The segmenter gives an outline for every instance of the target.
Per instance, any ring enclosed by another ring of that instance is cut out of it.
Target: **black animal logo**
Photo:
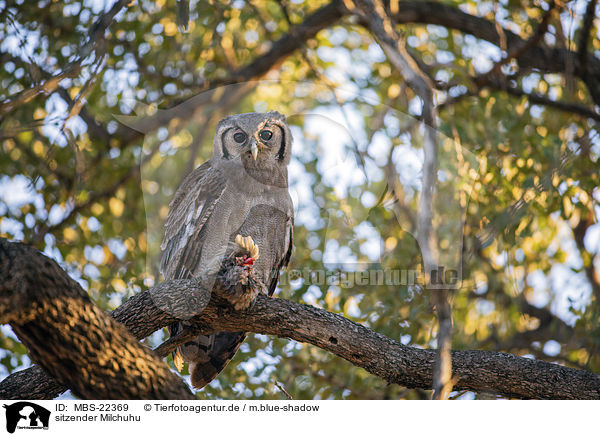
[[[2,406],[6,409],[6,426],[8,433],[14,433],[17,426],[31,428],[48,428],[50,415],[50,411],[34,403],[22,401],[24,402],[18,402],[11,405],[6,405]]]

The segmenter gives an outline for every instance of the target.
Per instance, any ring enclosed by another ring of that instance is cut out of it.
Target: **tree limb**
[[[50,78],[44,82],[34,86],[21,92],[7,101],[0,104],[0,117],[27,103],[42,93],[49,94],[53,93],[58,88],[61,81],[67,78],[72,78],[76,77],[80,74],[81,68],[79,64],[73,64],[60,73]]]
[[[337,355],[381,378],[411,388],[431,389],[433,368],[437,353],[433,350],[419,349],[404,345],[341,316],[318,308],[281,299],[259,296],[252,307],[244,311],[235,311],[215,295],[201,314],[194,318],[199,332],[224,331],[247,331],[278,336],[312,344]],[[523,398],[600,399],[600,376],[589,372],[507,354],[488,351],[452,351],[453,376],[456,388],[477,391],[493,392],[510,397]],[[3,278],[0,287],[2,302],[2,318],[16,311],[34,312],[30,304],[17,298],[20,293],[35,297],[44,281],[50,280],[46,274],[25,274],[27,281],[6,280],[7,274],[17,262],[24,271],[36,271],[33,267],[53,264],[52,274],[55,283],[63,285],[62,292],[68,295],[76,285],[57,265],[39,252],[25,246],[0,240],[0,272]],[[184,304],[188,295],[198,291],[199,283],[193,280],[164,281],[156,287],[132,297],[112,313],[113,317],[124,324],[137,339],[145,337],[176,320],[174,315],[163,311],[156,303],[158,298]],[[0,398],[29,398],[29,392],[22,390],[7,391],[6,380],[27,379],[30,384],[48,384],[48,376],[35,367],[12,375],[0,384]],[[86,332],[86,320],[82,319],[71,330]],[[48,304],[48,311],[37,314],[40,319],[57,310]],[[59,357],[67,361],[72,358],[72,352],[65,351]],[[96,362],[85,369],[102,369],[103,365]],[[51,335],[53,331],[45,331],[38,334]],[[57,394],[55,390],[44,399]],[[112,361],[103,364],[111,366]],[[33,344],[34,350],[40,347]]]
[[[544,15],[535,32],[525,41],[520,45],[515,46],[507,55],[498,62],[496,62],[490,70],[476,78],[476,82],[479,88],[488,83],[490,78],[501,73],[501,67],[505,65],[538,44],[546,32],[554,11],[558,5],[552,0],[550,0],[550,5],[548,10]],[[562,9],[559,5],[558,10]]]
[[[512,85],[507,82],[503,82],[494,79],[490,79],[485,87],[496,90],[505,92],[509,95],[516,97],[525,97],[532,104],[545,106],[559,110],[571,114],[578,115],[582,117],[591,119],[600,122],[600,114],[592,109],[580,104],[559,100],[553,100],[546,96],[541,94],[531,92],[531,93],[526,92],[522,89]],[[449,99],[437,106],[440,111],[451,106],[464,98],[477,95],[483,88],[474,91],[468,91],[455,97]]]
[[[182,379],[172,372],[167,364],[158,359],[153,352],[138,342],[127,330],[92,302],[85,291],[59,267],[57,263],[29,246],[0,239],[0,323],[10,324],[14,332],[27,348],[30,356],[37,363],[60,384],[67,386],[78,396],[84,399],[192,399],[193,396]],[[47,375],[38,368],[33,368],[33,373],[55,393],[58,387],[50,383]],[[28,396],[30,392],[8,392],[4,382],[0,388],[1,397]],[[30,376],[27,383],[18,389],[28,388],[36,378]],[[11,379],[11,384],[19,380],[17,376]]]

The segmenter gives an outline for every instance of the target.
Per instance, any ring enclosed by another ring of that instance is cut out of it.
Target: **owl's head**
[[[281,165],[285,167],[289,162],[291,154],[291,144],[292,140],[291,133],[287,125],[285,116],[275,111],[264,113],[248,113],[229,116],[221,120],[218,124],[214,144],[213,156],[222,159],[228,160],[240,158],[245,167],[271,167]]]

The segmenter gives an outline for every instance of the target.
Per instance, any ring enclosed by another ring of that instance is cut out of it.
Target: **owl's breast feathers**
[[[161,262],[161,271],[166,279],[183,279],[195,277],[209,264],[215,265],[215,260],[224,259],[232,252],[236,235],[251,236],[261,251],[261,256],[254,266],[257,275],[267,287],[271,296],[275,288],[280,269],[287,266],[291,253],[293,234],[293,205],[287,189],[272,185],[265,185],[246,174],[234,173],[227,165],[218,167],[210,160],[193,171],[183,181],[170,204],[170,210],[165,227],[165,235],[161,247],[163,251]]]

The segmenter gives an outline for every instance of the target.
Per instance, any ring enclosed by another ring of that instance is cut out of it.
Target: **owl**
[[[284,115],[274,111],[266,113],[250,113],[228,116],[218,123],[213,144],[213,154],[210,160],[193,170],[182,182],[171,201],[162,245],[161,271],[165,279],[184,279],[199,278],[210,286],[220,286],[219,292],[238,309],[248,307],[258,292],[264,292],[271,296],[275,290],[281,269],[288,265],[292,249],[293,229],[293,206],[288,190],[287,166],[290,160],[292,137]],[[199,390],[216,377],[233,357],[246,337],[246,332],[217,332],[210,335],[201,335],[179,347],[174,353],[174,363],[181,372],[184,361],[188,362],[192,385]],[[182,321],[168,327],[172,336],[186,328],[186,322]]]

